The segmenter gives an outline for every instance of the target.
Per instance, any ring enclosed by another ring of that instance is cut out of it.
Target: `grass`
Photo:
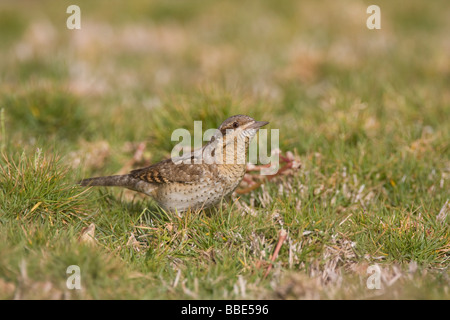
[[[0,147],[0,298],[7,299],[355,299],[366,298],[449,299],[450,230],[448,201],[450,197],[450,111],[448,45],[447,1],[430,4],[415,0],[401,5],[381,0],[382,30],[368,30],[365,25],[369,2],[333,1],[285,1],[275,6],[271,1],[244,2],[155,2],[135,1],[131,4],[79,1],[82,14],[82,30],[68,30],[65,26],[67,3],[4,2],[0,6],[0,78]],[[143,141],[146,146],[138,167],[166,158],[176,143],[169,140],[173,129],[186,128],[192,133],[195,120],[203,120],[203,130],[215,127],[232,114],[246,114],[270,122],[269,129],[280,129],[280,150],[294,152],[302,168],[267,183],[262,187],[240,197],[239,202],[200,212],[190,212],[180,217],[163,212],[152,200],[124,190],[81,188],[75,182],[84,177],[113,174],[125,167]],[[67,289],[67,266],[80,266],[82,290]],[[281,228],[289,234],[268,276],[264,277]],[[377,264],[381,269],[381,290],[367,289],[368,267]]]

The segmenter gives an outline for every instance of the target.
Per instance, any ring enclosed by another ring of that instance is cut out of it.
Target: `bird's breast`
[[[167,210],[181,212],[193,209],[207,208],[220,202],[222,198],[232,193],[239,184],[245,172],[245,165],[217,165],[214,169],[203,175],[202,178],[194,183],[170,183],[162,185],[154,192],[153,196],[160,206]]]

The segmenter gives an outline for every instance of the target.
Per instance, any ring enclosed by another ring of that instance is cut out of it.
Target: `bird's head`
[[[269,123],[264,121],[258,121],[246,115],[235,115],[225,120],[215,132],[210,141],[204,148],[203,153],[203,157],[209,162],[224,163],[229,164],[240,163],[245,164],[245,156],[248,149],[250,140],[254,137],[259,129]]]
[[[223,138],[225,143],[227,144],[233,141],[239,141],[246,140],[247,142],[253,138],[261,127],[268,124],[270,122],[262,121],[257,121],[251,117],[244,115],[235,115],[225,120],[219,127],[217,133],[213,137],[213,139]]]

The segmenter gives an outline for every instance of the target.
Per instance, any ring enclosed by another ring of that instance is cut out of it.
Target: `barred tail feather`
[[[119,175],[99,177],[89,178],[81,180],[79,183],[82,186],[115,186],[124,187],[136,191],[151,195],[151,193],[156,187],[155,185],[151,184],[139,179],[137,179],[128,174],[126,175]]]

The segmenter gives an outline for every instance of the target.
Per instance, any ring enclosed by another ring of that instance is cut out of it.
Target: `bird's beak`
[[[247,127],[246,129],[256,129],[256,130],[268,124],[270,122],[264,121],[256,121],[254,122]]]

